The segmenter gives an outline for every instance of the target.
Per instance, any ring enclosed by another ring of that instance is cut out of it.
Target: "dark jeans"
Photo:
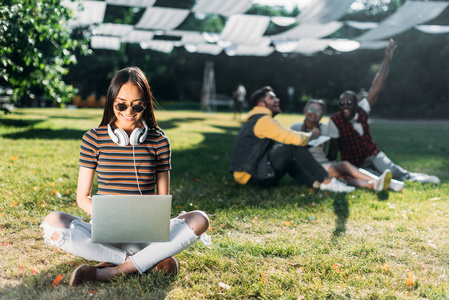
[[[330,176],[325,169],[315,160],[306,147],[296,146],[292,145],[280,144],[272,149],[268,157],[271,164],[275,171],[275,176],[271,178],[262,179],[251,177],[248,183],[258,185],[267,186],[275,184],[287,173],[296,181],[300,184],[304,184],[309,186],[313,186],[313,183],[317,181],[321,183],[326,178]]]

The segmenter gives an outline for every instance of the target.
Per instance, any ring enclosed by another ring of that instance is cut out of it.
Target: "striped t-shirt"
[[[98,194],[116,194],[127,195],[140,194],[137,183],[135,169],[136,166],[138,177],[138,183],[143,194],[155,194],[154,187],[156,183],[156,172],[170,171],[171,167],[171,155],[170,142],[168,138],[162,130],[148,130],[148,134],[144,142],[141,144],[133,146],[120,146],[113,142],[108,133],[107,126],[102,126],[97,128],[93,128],[83,135],[80,152],[79,166],[94,169],[96,168],[98,184]],[[134,165],[133,152],[135,157],[135,163]]]

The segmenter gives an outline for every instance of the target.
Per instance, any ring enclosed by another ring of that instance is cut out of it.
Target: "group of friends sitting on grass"
[[[391,60],[397,46],[393,40],[389,41],[381,67],[374,79],[368,94],[362,98],[352,91],[344,91],[339,98],[339,111],[332,116],[327,125],[320,122],[326,111],[325,101],[312,99],[306,103],[304,110],[305,120],[294,124],[289,128],[282,126],[273,118],[281,112],[279,100],[271,87],[266,86],[254,92],[250,98],[253,108],[247,115],[235,141],[229,170],[237,183],[264,186],[276,184],[287,173],[298,183],[326,191],[343,192],[352,192],[356,188],[366,188],[377,192],[389,190],[400,191],[405,187],[405,181],[440,184],[440,180],[436,176],[411,172],[392,162],[388,157],[376,144],[370,132],[369,115],[372,106],[377,102],[379,95],[385,84]],[[342,161],[336,161],[339,152]]]

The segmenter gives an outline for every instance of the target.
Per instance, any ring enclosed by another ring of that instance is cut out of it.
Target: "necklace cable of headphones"
[[[139,144],[144,142],[148,133],[148,127],[143,119],[142,122],[144,129],[138,127],[134,129],[130,136],[123,130],[119,128],[113,129],[110,122],[107,126],[108,134],[112,141],[118,145],[123,147],[129,145],[127,144],[132,144],[133,153],[133,157],[134,169],[136,177],[137,186],[140,194],[143,195],[140,187],[137,170],[135,155],[135,144]]]
[[[142,195],[142,191],[141,191],[139,182],[138,177],[136,165],[135,155],[134,144],[132,146],[133,150],[133,154],[134,168],[136,177],[137,185],[138,188],[141,195]]]

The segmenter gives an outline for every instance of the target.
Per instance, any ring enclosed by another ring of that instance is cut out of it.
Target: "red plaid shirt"
[[[342,160],[348,161],[357,167],[361,166],[366,158],[373,155],[376,155],[380,150],[374,141],[369,130],[368,119],[368,115],[362,108],[357,108],[358,117],[356,121],[357,122],[361,123],[363,130],[363,134],[362,136],[354,130],[353,124],[343,119],[342,114],[338,113],[333,116],[332,120],[338,128],[339,134],[339,148]]]

